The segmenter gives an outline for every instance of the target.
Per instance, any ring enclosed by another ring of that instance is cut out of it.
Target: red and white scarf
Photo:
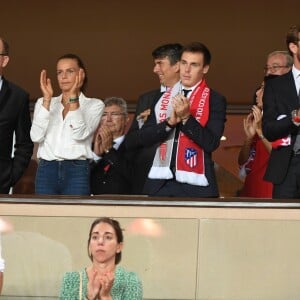
[[[157,148],[152,167],[149,172],[148,177],[152,179],[169,179],[174,178],[169,166],[170,166],[172,152],[175,133],[175,130],[173,130],[166,141],[164,142]],[[172,111],[172,98],[176,96],[180,91],[181,85],[179,81],[171,88],[167,88],[166,92],[160,98],[155,107],[155,112],[157,123],[163,122],[166,118],[170,116]]]
[[[271,143],[272,144],[272,148],[275,149],[279,148],[280,147],[285,147],[290,145],[291,143],[291,135],[288,135],[288,136],[276,140]],[[277,120],[280,120],[287,117],[286,115],[281,115],[277,117]]]
[[[208,182],[205,173],[204,156],[203,149],[182,132],[179,133],[176,161],[176,173],[175,171],[176,180],[180,182],[201,186],[207,186]],[[205,126],[209,117],[209,107],[210,91],[204,79],[196,87],[193,91],[190,97],[190,114],[203,126]],[[149,173],[149,178],[156,179],[170,179],[174,177],[170,169],[170,165],[175,133],[173,129],[173,133],[167,142],[167,146],[165,158],[163,162],[159,154],[158,155],[159,150],[157,150],[152,167]],[[160,99],[155,110],[157,121],[162,112],[160,108],[162,107],[161,105],[162,99]],[[171,102],[168,103],[170,108],[168,111],[169,115],[171,111]]]

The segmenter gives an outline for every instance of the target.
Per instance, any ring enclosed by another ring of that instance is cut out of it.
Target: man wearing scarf
[[[180,82],[168,89],[156,103],[146,123],[139,132],[139,143],[146,147],[159,143],[144,189],[144,193],[155,196],[200,197],[218,197],[219,193],[214,168],[214,163],[211,158],[212,152],[218,148],[226,120],[226,101],[224,96],[209,88],[204,78],[209,69],[211,58],[210,52],[206,46],[198,41],[187,45],[183,49],[180,64]]]
[[[160,88],[145,93],[140,96],[137,103],[135,115],[130,128],[129,129],[124,142],[128,151],[134,149],[135,153],[135,158],[133,164],[132,189],[132,194],[143,194],[143,188],[152,164],[157,145],[155,144],[145,147],[139,144],[139,138],[138,140],[139,131],[145,123],[151,112],[151,107],[164,95],[167,90],[175,85],[179,80],[179,63],[181,56],[182,45],[177,43],[171,43],[169,44],[164,44],[159,46],[152,51],[152,56],[154,64],[153,71],[158,77],[160,84]]]

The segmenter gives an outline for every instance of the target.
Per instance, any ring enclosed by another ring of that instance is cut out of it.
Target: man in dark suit
[[[272,142],[273,146],[264,179],[273,182],[273,198],[300,198],[300,126],[300,97],[299,93],[300,87],[300,25],[292,26],[287,33],[286,42],[288,50],[293,57],[293,65],[292,70],[285,74],[269,81],[266,84],[263,97],[263,120],[262,127],[264,136]]]
[[[31,121],[29,107],[29,95],[21,88],[6,80],[3,76],[3,71],[9,61],[9,47],[6,41],[0,37],[0,146],[0,193],[4,194],[9,193],[10,188],[20,179],[27,167],[30,161],[33,151],[33,144],[30,138]],[[14,145],[14,151],[12,156],[12,149]]]
[[[138,142],[146,147],[159,143],[148,178],[145,185],[144,192],[149,195],[158,196],[199,197],[218,197],[219,194],[214,169],[214,164],[211,158],[211,154],[219,145],[224,129],[226,110],[226,101],[224,97],[215,91],[208,88],[203,76],[208,72],[211,56],[206,46],[201,43],[196,42],[186,45],[183,49],[180,62],[180,77],[181,81],[176,84],[159,98],[153,106],[149,118],[139,133]]]
[[[91,166],[91,174],[90,178],[91,186],[91,193],[95,195],[100,194],[130,194],[131,190],[131,169],[132,171],[130,151],[126,151],[123,141],[125,137],[125,130],[128,122],[127,105],[124,99],[115,97],[111,97],[104,100],[105,107],[104,112],[101,118],[100,125],[96,133],[93,145],[93,150],[95,155],[95,159]]]
[[[126,136],[125,142],[127,149],[136,149],[135,158],[133,162],[132,193],[135,194],[142,194],[144,185],[149,171],[152,164],[155,152],[158,145],[154,143],[152,146],[146,147],[137,144],[138,139],[137,138],[138,132],[146,121],[150,114],[152,105],[158,100],[168,87],[174,86],[179,80],[179,62],[181,54],[182,45],[175,43],[170,44],[165,44],[158,47],[152,51],[152,56],[154,63],[153,72],[157,75],[161,85],[160,89],[153,90],[142,95],[138,99],[134,118],[130,128]]]

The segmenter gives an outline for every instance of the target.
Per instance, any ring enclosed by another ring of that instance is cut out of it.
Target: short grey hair
[[[268,59],[273,56],[278,55],[284,55],[286,59],[286,66],[288,67],[292,67],[293,65],[293,58],[289,53],[288,51],[280,50],[279,50],[271,52],[268,56]]]
[[[114,105],[119,106],[121,108],[122,112],[126,114],[127,116],[127,105],[126,101],[122,98],[118,97],[109,97],[111,98],[106,98],[104,101],[105,107],[108,107]]]

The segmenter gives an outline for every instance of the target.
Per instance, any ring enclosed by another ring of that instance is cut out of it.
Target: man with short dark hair
[[[137,144],[137,135],[139,130],[149,117],[152,105],[166,92],[168,88],[172,88],[179,80],[179,62],[181,55],[182,45],[175,43],[170,44],[165,44],[158,47],[152,51],[152,56],[154,63],[153,72],[157,75],[161,85],[159,89],[155,89],[140,96],[137,103],[135,115],[131,126],[126,136],[125,144],[128,149],[135,149],[136,153],[133,163],[134,171],[132,181],[132,194],[142,194],[144,184],[151,166],[157,145],[153,145],[149,147],[145,147]]]
[[[209,50],[203,43],[195,42],[183,47],[180,63],[180,77],[181,81],[176,84],[154,103],[149,119],[139,132],[138,142],[146,147],[158,144],[153,162],[144,189],[145,193],[154,196],[201,197],[218,197],[219,193],[216,180],[213,162],[211,158],[212,153],[219,146],[226,118],[226,101],[223,96],[208,87],[204,77],[209,69],[211,57]]]
[[[4,39],[0,37],[0,146],[0,193],[5,194],[9,193],[10,188],[13,187],[23,174],[28,166],[33,152],[33,144],[30,138],[31,121],[29,107],[29,95],[23,89],[8,81],[3,77],[3,72],[9,61],[9,48],[8,44]],[[14,147],[13,156],[12,153],[12,148]]]

